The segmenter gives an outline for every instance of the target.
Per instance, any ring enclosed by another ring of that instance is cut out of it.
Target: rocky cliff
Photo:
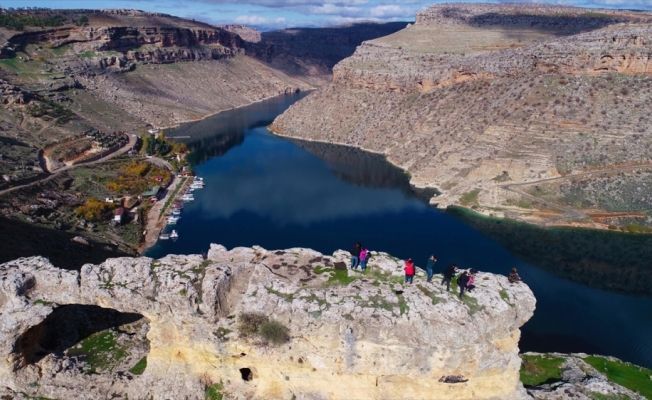
[[[650,104],[652,27],[649,13],[601,12],[594,10],[538,5],[493,5],[455,4],[434,6],[420,13],[416,24],[387,37],[364,42],[353,55],[333,67],[333,83],[292,107],[271,126],[280,135],[351,145],[385,155],[393,163],[410,172],[413,185],[438,188],[443,194],[430,201],[443,207],[453,204],[472,206],[496,215],[514,215],[534,222],[558,222],[569,218],[584,219],[589,225],[607,227],[589,215],[632,210],[605,206],[606,188],[571,202],[555,188],[534,193],[538,183],[550,178],[572,177],[589,171],[609,170],[633,163],[646,165],[652,162],[652,134],[644,111]],[[643,184],[639,175],[625,178],[634,186]],[[525,191],[506,186],[531,184]],[[638,224],[650,224],[649,218],[637,218]],[[618,190],[618,197],[630,196]]]
[[[288,399],[359,398],[518,399],[527,397],[519,379],[518,328],[532,316],[536,301],[526,284],[509,284],[505,277],[480,272],[477,278],[478,288],[462,301],[436,284],[427,284],[420,274],[413,285],[402,285],[402,262],[384,253],[374,254],[366,273],[346,269],[347,253],[339,251],[329,257],[308,249],[268,251],[258,247],[228,250],[213,244],[205,260],[200,256],[168,256],[162,259],[132,258],[111,259],[99,265],[86,264],[79,272],[60,270],[41,257],[26,258],[0,265],[0,353],[1,393],[10,396],[22,394],[61,399],[78,397],[81,390],[90,398],[177,398],[202,399],[209,393],[224,393],[230,398],[284,398]],[[250,321],[257,315],[288,334],[274,341],[263,331],[251,330]]]

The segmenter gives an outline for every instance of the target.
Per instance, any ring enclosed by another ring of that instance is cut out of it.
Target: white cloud
[[[286,23],[286,19],[282,17],[276,18],[267,18],[256,15],[243,15],[235,18],[234,22],[239,24],[252,25],[282,25]]]
[[[380,5],[375,7],[374,7],[369,10],[369,16],[373,18],[385,19],[386,18],[412,18],[415,14],[415,10],[412,8],[404,8],[398,5]]]

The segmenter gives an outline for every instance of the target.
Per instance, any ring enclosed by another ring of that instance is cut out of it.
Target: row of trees
[[[60,15],[47,16],[43,16],[24,14],[19,14],[11,12],[6,12],[4,13],[0,13],[0,27],[2,27],[13,30],[23,30],[26,26],[47,27],[64,25],[67,20],[66,18]]]
[[[187,147],[185,143],[180,143],[169,141],[167,140],[163,131],[161,131],[157,137],[153,134],[141,136],[142,145],[141,149],[141,153],[152,155],[157,155],[164,156],[170,153],[184,153],[187,151]]]

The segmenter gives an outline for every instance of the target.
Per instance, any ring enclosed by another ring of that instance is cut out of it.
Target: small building
[[[150,178],[160,183],[161,181],[162,183],[163,177],[163,176],[153,176]]]
[[[141,194],[141,198],[157,198],[158,195],[161,189],[161,186],[158,185],[147,191]]]
[[[114,215],[114,222],[122,223],[125,211],[126,210],[122,207],[117,208]]]

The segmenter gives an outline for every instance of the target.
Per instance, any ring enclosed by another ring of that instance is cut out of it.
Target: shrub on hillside
[[[270,320],[265,314],[253,312],[251,313],[242,313],[239,318],[238,329],[242,337],[247,337],[258,336],[267,343],[278,345],[290,341],[289,328],[284,325],[280,322],[275,320]]]
[[[269,321],[268,317],[260,313],[253,312],[251,313],[242,313],[239,318],[238,330],[242,336],[247,337],[252,336],[258,333],[260,326],[264,323]]]
[[[260,336],[268,343],[277,344],[282,344],[288,342],[290,338],[289,329],[281,323],[275,320],[270,320],[265,322],[260,326],[259,331]]]

